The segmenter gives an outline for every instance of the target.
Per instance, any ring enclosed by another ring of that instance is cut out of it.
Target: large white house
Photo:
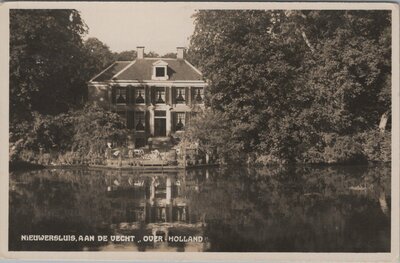
[[[126,120],[127,127],[132,131],[132,141],[136,148],[146,146],[149,138],[166,138],[183,132],[190,121],[191,116],[196,112],[204,107],[204,91],[206,84],[201,72],[188,62],[184,57],[185,49],[177,47],[177,58],[144,58],[144,47],[137,47],[137,58],[133,61],[117,61],[93,78],[88,83],[88,97],[90,101],[119,114]]]

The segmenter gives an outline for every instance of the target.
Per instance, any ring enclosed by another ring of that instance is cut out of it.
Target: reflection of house
[[[88,86],[89,100],[118,113],[126,120],[128,128],[132,130],[135,146],[140,147],[146,145],[148,137],[166,137],[183,131],[188,123],[193,112],[203,107],[204,91],[206,83],[202,78],[202,74],[184,58],[184,48],[178,48],[177,58],[144,58],[144,47],[137,47],[137,59],[133,61],[117,61],[109,67],[89,81]]]
[[[132,177],[118,177],[118,179],[110,179],[110,184],[115,184],[117,180],[119,185],[115,187],[108,186],[108,190],[113,198],[122,197],[118,198],[121,203],[122,209],[117,209],[120,213],[126,210],[126,216],[121,216],[121,221],[127,220],[131,222],[162,223],[197,223],[198,219],[196,215],[191,213],[188,201],[182,194],[186,188],[186,182],[184,177],[177,176],[176,174],[162,174],[151,176],[130,178]],[[118,214],[116,210],[113,214]],[[112,208],[118,208],[114,206]]]
[[[159,249],[169,247],[180,247],[184,246],[195,251],[202,251],[205,244],[199,238],[195,242],[188,241],[190,244],[185,241],[175,240],[184,237],[195,236],[203,238],[204,222],[204,218],[196,213],[191,207],[190,202],[185,196],[192,186],[197,183],[194,181],[188,182],[184,173],[159,173],[161,174],[133,175],[122,176],[118,174],[117,175],[107,179],[107,188],[112,206],[113,222],[119,225],[120,229],[116,228],[120,233],[116,234],[127,234],[129,230],[139,241],[145,236],[156,236],[161,237],[162,242],[150,242],[146,245]],[[141,226],[146,226],[142,229],[141,230]]]

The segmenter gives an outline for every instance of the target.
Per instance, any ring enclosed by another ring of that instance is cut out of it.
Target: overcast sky
[[[85,7],[77,8],[81,13],[82,17],[89,28],[89,32],[87,37],[95,37],[109,46],[112,51],[118,52],[126,50],[136,50],[136,46],[145,46],[145,52],[154,51],[161,55],[171,52],[176,52],[176,47],[181,46],[188,47],[189,43],[189,38],[193,32],[194,28],[192,15],[196,11],[188,5],[173,6],[161,3],[151,5],[143,3],[144,4],[126,5],[122,6],[115,3],[106,5],[96,5],[96,7]]]

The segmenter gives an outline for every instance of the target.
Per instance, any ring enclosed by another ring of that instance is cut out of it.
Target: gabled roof
[[[111,65],[96,76],[89,81],[101,82],[104,81],[109,80],[116,74],[122,70],[132,62],[130,61],[118,61],[116,62],[115,62]]]
[[[152,76],[154,63],[161,64],[167,63],[167,73],[169,77],[168,81],[197,81],[202,80],[202,74],[188,62],[182,59],[160,58],[146,58],[142,59],[136,59],[135,61],[121,62],[117,62],[92,79],[93,82],[100,82],[113,80],[140,81],[152,80]]]
[[[159,60],[153,63],[152,65],[155,66],[167,66],[168,64],[168,63],[161,59],[159,59]]]

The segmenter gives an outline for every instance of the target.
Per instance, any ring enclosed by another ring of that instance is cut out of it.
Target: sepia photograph
[[[252,5],[248,3],[243,7],[223,4],[223,8],[207,7],[207,3],[97,3],[20,7],[16,5],[8,8],[9,70],[6,75],[8,83],[8,207],[4,211],[8,224],[7,251],[12,252],[82,252],[86,251],[151,253],[156,252],[180,252],[347,253],[393,253],[398,229],[398,218],[393,221],[394,205],[398,216],[398,185],[393,185],[393,169],[398,166],[398,113],[398,86],[394,86],[394,51],[398,53],[398,27],[398,10],[396,5],[345,8],[337,4],[325,9],[316,3],[303,7]]]

